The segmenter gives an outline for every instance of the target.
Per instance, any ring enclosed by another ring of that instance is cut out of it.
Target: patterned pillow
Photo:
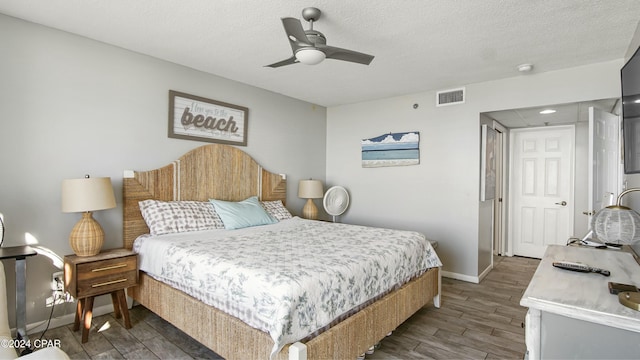
[[[224,229],[224,224],[210,202],[190,201],[170,201],[146,200],[139,202],[139,205],[142,215],[152,235],[157,235],[173,233],[217,229]]]
[[[275,201],[262,201],[261,204],[265,209],[271,216],[279,221],[293,218],[292,215],[286,208],[283,204],[281,200]]]

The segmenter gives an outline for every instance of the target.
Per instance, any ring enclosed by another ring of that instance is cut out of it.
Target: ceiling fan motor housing
[[[326,38],[321,32],[314,30],[306,30],[305,33],[306,34],[309,41],[313,44],[317,46],[320,45],[326,45]]]
[[[320,18],[321,14],[321,10],[317,8],[313,7],[308,7],[303,9],[302,14],[303,18],[307,21],[311,21],[315,22],[316,21]]]

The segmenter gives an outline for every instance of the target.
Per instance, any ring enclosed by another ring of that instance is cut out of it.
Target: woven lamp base
[[[104,242],[104,232],[101,226],[92,216],[92,212],[82,212],[82,218],[72,229],[69,239],[71,247],[77,256],[93,256],[99,254]]]
[[[318,219],[318,210],[312,199],[309,198],[305,204],[303,208],[303,218],[314,220]]]

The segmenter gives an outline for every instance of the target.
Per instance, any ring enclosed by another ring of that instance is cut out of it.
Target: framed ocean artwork
[[[419,164],[419,132],[404,132],[400,133],[390,133],[371,138],[361,140],[362,154],[362,167],[366,168],[377,167],[400,166],[415,165]]]

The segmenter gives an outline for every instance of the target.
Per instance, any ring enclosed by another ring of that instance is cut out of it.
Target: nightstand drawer
[[[77,293],[76,297],[79,298],[98,295],[137,285],[137,270],[131,270],[126,272],[119,272],[114,274],[97,277],[93,277],[85,280],[78,279],[77,284]]]
[[[137,269],[137,256],[128,256],[119,258],[98,261],[80,264],[77,267],[77,277],[79,282],[116,275],[131,271]]]

